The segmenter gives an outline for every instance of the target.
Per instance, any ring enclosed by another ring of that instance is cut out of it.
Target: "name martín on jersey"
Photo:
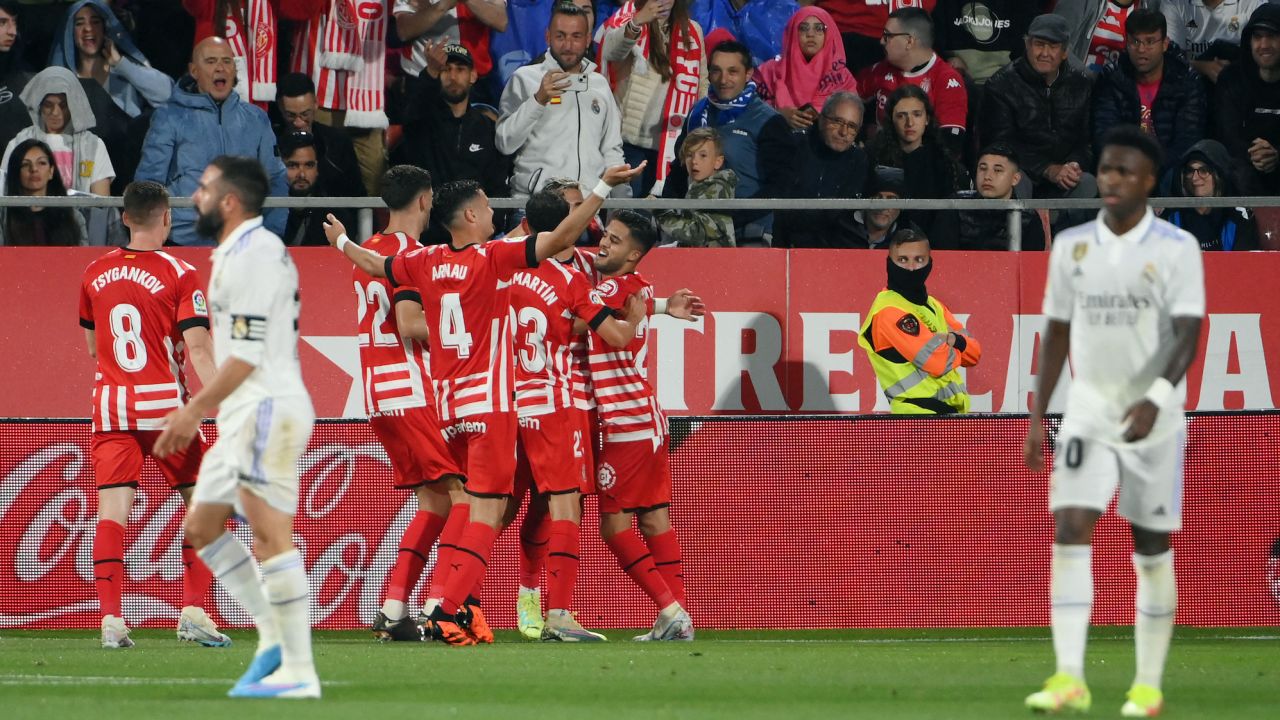
[[[441,264],[432,268],[432,277],[433,281],[438,281],[444,279],[465,280],[468,274],[469,266],[452,264]]]
[[[524,287],[540,297],[545,302],[547,306],[552,306],[556,303],[558,298],[553,287],[548,283],[542,279],[532,274],[522,272],[514,275],[512,279],[512,283]]]
[[[117,266],[108,269],[95,278],[92,282],[93,289],[98,292],[109,283],[119,280],[129,280],[137,283],[154,295],[163,291],[166,287],[160,280],[145,270],[137,267],[121,267]]]

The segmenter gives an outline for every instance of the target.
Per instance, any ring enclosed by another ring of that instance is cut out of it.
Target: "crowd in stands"
[[[273,195],[310,198],[372,196],[388,163],[425,167],[437,181],[476,180],[491,197],[527,198],[550,182],[593,185],[607,165],[646,162],[644,173],[614,196],[700,199],[709,207],[654,212],[665,244],[696,247],[882,248],[897,228],[922,230],[941,249],[1000,250],[1011,244],[1006,210],[724,211],[713,202],[725,198],[1074,199],[1098,197],[1094,170],[1100,137],[1115,125],[1137,125],[1157,139],[1165,154],[1156,193],[1163,217],[1193,233],[1206,250],[1280,249],[1280,210],[1177,207],[1177,198],[1280,195],[1280,0],[477,0],[0,0],[0,187],[9,195],[119,194],[132,179],[160,181],[175,196],[191,196],[206,164],[221,153],[254,156],[266,167]],[[0,244],[119,244],[127,239],[114,210],[29,207],[0,211]],[[292,245],[324,245],[322,218],[339,207],[316,206],[268,211],[265,224]],[[1094,210],[1024,211],[1020,248],[1046,249],[1056,230],[1091,219]],[[204,245],[190,209],[177,209],[171,242]],[[445,228],[433,224],[423,241],[446,242]],[[500,218],[503,228],[518,225],[519,212]],[[355,213],[337,213],[349,227]]]

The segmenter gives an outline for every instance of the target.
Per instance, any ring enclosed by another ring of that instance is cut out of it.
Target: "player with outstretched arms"
[[[648,320],[647,315],[629,344],[620,350],[608,346],[596,331],[589,334],[589,363],[604,441],[596,465],[601,534],[622,569],[650,597],[659,611],[651,631],[634,639],[641,641],[692,640],[695,632],[686,609],[680,545],[670,522],[671,483],[667,423],[647,378],[646,360]],[[652,309],[653,288],[635,269],[659,237],[651,218],[634,211],[623,210],[615,213],[606,228],[595,263],[603,279],[593,292],[598,302],[619,311],[632,295],[639,295]],[[633,517],[640,530],[639,536],[632,527]]]
[[[256,159],[220,155],[205,169],[193,198],[197,213],[196,232],[216,239],[209,293],[217,373],[185,407],[170,414],[155,450],[160,456],[189,444],[203,418],[217,409],[218,439],[204,457],[194,495],[195,503],[186,520],[187,537],[228,592],[251,614],[259,632],[259,645],[249,668],[228,694],[233,697],[319,698],[321,691],[312,656],[309,616],[309,584],[302,557],[293,544],[293,521],[299,493],[298,461],[307,444],[314,421],[314,411],[302,377],[298,354],[300,300],[297,270],[281,239],[263,227],[262,204],[269,191],[266,173]],[[224,527],[233,514],[247,519],[254,536],[254,550],[260,562],[261,578],[249,550]]]
[[[492,546],[513,490],[517,420],[512,400],[514,381],[509,287],[515,274],[572,246],[613,186],[626,182],[643,169],[624,166],[609,168],[590,198],[554,231],[522,239],[493,241],[493,212],[479,184],[469,181],[448,182],[437,191],[434,211],[451,234],[450,244],[426,247],[389,259],[353,244],[331,214],[325,229],[330,241],[368,275],[388,278],[394,287],[405,284],[417,287],[423,299],[437,409],[446,439],[464,477],[471,515],[452,555],[442,602],[432,610],[426,624],[431,636],[454,645],[474,645],[478,639],[468,629],[472,612],[466,608],[467,596],[484,574]]]
[[[358,339],[366,410],[371,428],[385,449],[393,469],[393,488],[413,491],[418,508],[404,532],[387,587],[386,596],[371,630],[379,640],[417,641],[422,639],[417,623],[407,614],[406,603],[421,574],[431,549],[439,537],[441,544],[438,559],[450,551],[466,519],[466,513],[451,514],[454,499],[465,502],[456,466],[442,436],[434,400],[426,344],[401,331],[422,322],[421,295],[415,287],[404,285],[393,289],[385,278],[375,278],[353,267],[353,280],[357,302]],[[432,180],[428,171],[411,165],[390,167],[381,180],[381,197],[391,211],[386,228],[361,245],[372,252],[392,256],[422,247],[418,240],[426,227],[432,207]]]
[[[1185,374],[1196,351],[1206,304],[1201,251],[1194,236],[1154,216],[1147,203],[1162,165],[1160,148],[1151,136],[1132,126],[1114,128],[1104,139],[1097,176],[1104,208],[1096,221],[1059,233],[1052,249],[1044,303],[1047,327],[1040,358],[1040,373],[1023,454],[1029,469],[1043,470],[1043,418],[1070,351],[1074,376],[1056,445],[1049,501],[1055,523],[1051,578],[1051,624],[1057,669],[1041,690],[1025,698],[1027,707],[1039,712],[1088,711],[1092,699],[1084,679],[1084,656],[1093,596],[1091,541],[1095,524],[1119,488],[1118,511],[1131,525],[1134,547],[1132,561],[1137,577],[1135,633],[1136,675],[1120,713],[1127,717],[1155,717],[1163,706],[1161,679],[1174,625],[1176,591],[1170,534],[1180,529],[1185,434]]]
[[[108,252],[85,268],[80,294],[80,318],[89,352],[97,361],[93,403],[92,461],[98,489],[98,519],[93,544],[94,579],[102,616],[102,646],[108,648],[133,647],[122,611],[125,525],[133,504],[144,459],[151,454],[165,415],[189,399],[183,368],[186,358],[204,384],[212,380],[214,369],[206,299],[194,266],[161,250],[172,226],[168,192],[155,182],[133,182],[125,189],[123,222],[131,231],[129,245]],[[211,647],[231,644],[201,607],[213,577],[190,544],[183,542],[183,605],[177,629],[178,638]],[[168,457],[154,459],[165,480],[189,504],[204,449],[202,438],[197,437]]]

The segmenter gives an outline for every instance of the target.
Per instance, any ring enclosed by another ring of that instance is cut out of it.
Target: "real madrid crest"
[[[599,99],[593,99],[591,104],[591,108],[594,114],[600,115],[601,111],[601,107]]]
[[[1088,249],[1088,242],[1077,242],[1073,248],[1072,255],[1074,262],[1080,262],[1087,255]]]

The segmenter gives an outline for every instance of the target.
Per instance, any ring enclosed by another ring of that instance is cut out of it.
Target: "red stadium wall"
[[[654,322],[653,377],[662,405],[673,415],[872,412],[882,400],[872,372],[855,340],[865,311],[884,282],[884,254],[864,251],[826,251],[661,249],[648,256],[641,267],[662,295],[687,285],[705,297],[711,314],[696,325],[661,317]],[[5,311],[0,314],[0,346],[5,348],[5,372],[0,375],[0,417],[86,417],[94,369],[76,322],[78,284],[82,270],[102,248],[0,248],[0,287],[7,290]],[[1034,381],[1034,353],[1043,320],[1039,314],[1047,257],[1045,253],[939,253],[929,287],[963,318],[984,347],[983,360],[968,378],[976,411],[1025,412]],[[1280,253],[1218,253],[1205,255],[1209,316],[1198,359],[1189,372],[1189,408],[1203,410],[1274,408],[1280,393],[1280,372],[1272,358],[1280,357],[1280,302],[1274,288],[1280,273]],[[319,247],[293,251],[301,273],[303,371],[320,417],[354,417],[362,415],[350,265],[338,253]],[[208,272],[208,250],[180,250],[175,252]]]
[[[844,418],[771,419],[689,418],[673,420],[674,521],[682,539],[691,612],[701,628],[772,628],[1015,626],[1047,624],[1051,519],[1045,508],[1047,477],[1030,475],[1020,464],[1026,418],[991,416],[952,419]],[[1179,623],[1209,626],[1260,626],[1280,624],[1280,607],[1267,590],[1268,550],[1280,534],[1280,454],[1273,452],[1280,432],[1280,413],[1212,414],[1192,417],[1188,441],[1184,529],[1175,539]],[[91,556],[94,508],[86,422],[0,422],[0,627],[97,627]],[[389,492],[390,475],[381,449],[364,423],[319,423],[304,460],[297,532],[313,585],[313,620],[323,628],[360,628],[370,624],[413,502],[407,494]],[[126,614],[133,623],[172,627],[180,602],[179,498],[166,492],[149,464],[126,543]],[[577,608],[588,627],[637,627],[650,625],[654,611],[618,569],[596,535],[594,501],[588,501]],[[1095,622],[1109,624],[1132,623],[1133,582],[1127,533],[1114,514],[1104,518],[1097,537]],[[489,618],[498,626],[512,626],[516,575],[515,532],[507,532],[499,541],[484,595]],[[222,624],[241,625],[247,619],[219,588],[207,605]]]

